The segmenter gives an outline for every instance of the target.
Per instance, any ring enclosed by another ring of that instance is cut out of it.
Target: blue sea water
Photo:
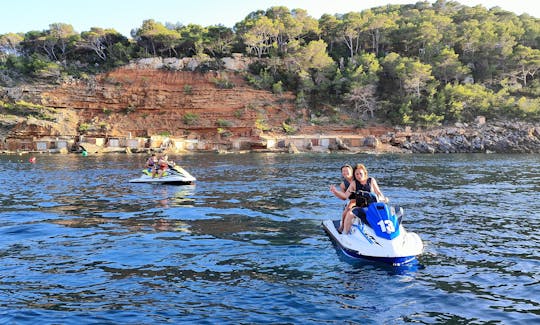
[[[28,163],[29,155],[0,155],[0,323],[17,324],[199,323],[212,324],[290,323],[295,324],[349,323],[367,324],[438,323],[471,324],[527,324],[540,322],[540,157],[536,155],[431,155],[273,154],[227,154],[200,153],[170,156],[199,179],[195,186],[131,184],[127,180],[137,177],[146,157],[141,155],[109,154],[84,157],[77,155],[37,155],[35,164]],[[349,260],[336,249],[321,227],[322,220],[338,218],[344,203],[332,196],[327,186],[339,182],[341,164],[363,162],[391,201],[405,208],[404,227],[421,235],[426,250],[413,265],[398,268],[371,262]]]

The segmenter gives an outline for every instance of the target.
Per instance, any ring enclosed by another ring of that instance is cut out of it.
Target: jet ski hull
[[[369,226],[356,224],[352,229],[351,234],[341,234],[336,230],[339,228],[340,220],[324,220],[322,225],[327,234],[346,256],[357,259],[365,259],[384,263],[396,266],[400,266],[414,262],[416,260],[416,256],[421,254],[423,250],[423,245],[421,240],[417,234],[406,231],[400,224],[400,235],[390,240],[378,237],[373,230]]]
[[[171,176],[157,177],[153,178],[147,175],[144,175],[139,178],[129,180],[130,183],[146,183],[157,184],[180,185],[191,185],[195,184],[196,179],[187,178],[183,177]]]
[[[159,176],[152,177],[151,173],[147,170],[143,170],[143,173],[141,177],[129,180],[130,183],[143,183],[158,184],[181,185],[192,185],[196,183],[196,178],[194,177],[185,170],[178,166],[174,166],[168,171],[164,173],[164,176],[158,177]]]

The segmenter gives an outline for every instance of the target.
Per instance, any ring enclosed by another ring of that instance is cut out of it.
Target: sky
[[[112,28],[130,38],[131,30],[141,27],[144,20],[151,19],[164,24],[169,23],[187,25],[191,23],[206,26],[221,24],[228,27],[233,27],[235,23],[240,22],[250,13],[257,10],[265,10],[274,6],[284,6],[290,9],[300,8],[306,10],[310,16],[317,19],[324,14],[341,14],[353,11],[359,11],[388,4],[415,4],[417,0],[255,0],[120,0],[9,0],[2,4],[2,12],[0,20],[0,35],[11,32],[23,32],[48,30],[51,23],[64,23],[72,25],[77,33],[88,31],[91,27]],[[460,0],[456,1],[467,6],[481,5],[488,9],[496,6],[519,15],[526,13],[540,19],[540,1],[528,0]],[[435,1],[429,0],[430,4]]]

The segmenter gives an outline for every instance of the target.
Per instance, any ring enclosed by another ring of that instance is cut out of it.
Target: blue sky
[[[220,24],[230,27],[243,19],[250,13],[256,10],[264,10],[274,6],[285,6],[290,9],[299,8],[307,10],[308,14],[317,19],[324,13],[332,14],[359,11],[389,3],[396,4],[406,4],[415,3],[415,0],[286,0],[279,1],[271,0],[160,0],[41,0],[9,0],[2,3],[2,16],[0,20],[0,34],[11,32],[26,32],[34,30],[47,30],[50,23],[64,23],[71,24],[78,33],[86,31],[93,27],[112,28],[129,37],[131,29],[140,27],[145,19],[151,19],[163,23],[180,23],[184,25],[193,23],[205,26]],[[468,6],[482,5],[488,9],[497,6],[517,14],[527,13],[540,19],[540,5],[538,0],[461,0],[457,1]]]

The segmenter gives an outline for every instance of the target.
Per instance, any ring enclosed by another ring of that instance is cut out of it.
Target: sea
[[[198,179],[194,186],[136,184],[128,181],[139,176],[147,156],[140,154],[107,154],[82,156],[78,154],[0,155],[0,324],[408,324],[540,324],[540,155],[527,154],[379,154],[187,153],[168,156]],[[399,267],[348,258],[337,248],[321,227],[322,220],[339,219],[344,203],[332,195],[328,186],[340,183],[340,167],[344,164],[364,163],[390,201],[404,208],[403,227],[420,235],[425,247],[414,263]]]

